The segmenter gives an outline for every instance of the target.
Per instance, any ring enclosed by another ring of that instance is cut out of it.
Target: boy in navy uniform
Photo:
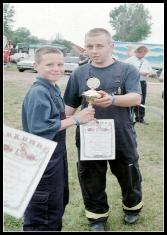
[[[66,118],[65,113],[63,100],[61,96],[60,90],[56,83],[64,75],[64,58],[62,52],[57,49],[49,47],[44,47],[37,50],[35,56],[35,68],[38,72],[36,80],[28,92],[24,99],[22,107],[22,123],[24,131],[58,142],[58,144],[35,191],[24,215],[24,220],[23,231],[61,231],[62,227],[62,218],[65,208],[68,203],[69,192],[68,187],[68,179],[67,156],[65,138],[66,133],[65,129],[79,123],[86,123],[94,118],[94,108],[87,108],[80,111],[77,115]]]

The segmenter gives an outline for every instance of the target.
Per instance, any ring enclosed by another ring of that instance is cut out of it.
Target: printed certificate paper
[[[26,132],[5,126],[4,127],[4,132],[3,155],[4,164],[3,167],[3,172],[4,180],[3,178],[4,192],[4,212],[5,212],[17,218],[22,217],[25,210],[38,184],[51,157],[53,152],[58,144],[54,142],[31,134]]]
[[[98,119],[97,122],[93,121],[86,124],[80,125],[80,133],[81,149],[81,153],[80,160],[111,160],[115,159],[115,131],[114,120],[112,119]]]

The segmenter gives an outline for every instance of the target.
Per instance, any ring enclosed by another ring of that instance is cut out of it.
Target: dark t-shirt
[[[65,104],[74,108],[78,108],[81,104],[82,102],[82,106],[85,107],[87,106],[83,99],[82,94],[84,91],[89,89],[86,84],[86,82],[89,78],[90,77],[97,77],[100,81],[100,86],[95,90],[103,90],[109,93],[113,93],[117,94],[118,92],[118,88],[121,88],[121,94],[125,94],[128,93],[133,92],[141,94],[141,89],[139,79],[139,74],[136,68],[132,65],[127,64],[119,61],[115,61],[114,63],[106,67],[102,68],[94,67],[93,65],[89,64],[84,65],[79,67],[72,73],[68,82],[64,96]]]
[[[86,64],[77,68],[71,75],[69,80],[65,91],[64,98],[65,104],[74,108],[78,108],[81,104],[81,108],[87,107],[87,103],[85,99],[82,95],[84,91],[89,89],[86,84],[89,77],[97,77],[100,81],[100,86],[95,90],[101,90],[105,91],[109,93],[113,93],[116,95],[130,93],[136,93],[141,94],[140,77],[139,73],[136,68],[132,65],[124,63],[119,61],[115,61],[114,63],[106,67],[102,68],[95,67],[90,64]],[[112,105],[106,108],[103,108],[95,106],[95,117],[98,119],[114,119],[115,125],[116,141],[117,149],[124,151],[128,148],[127,154],[131,157],[131,155],[137,154],[136,147],[136,136],[131,115],[131,111],[130,107],[126,107],[112,106]]]

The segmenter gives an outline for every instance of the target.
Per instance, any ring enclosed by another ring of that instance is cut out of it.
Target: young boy
[[[24,220],[23,231],[61,231],[62,225],[62,218],[65,208],[68,203],[68,198],[69,194],[68,187],[68,179],[67,156],[65,140],[65,129],[74,125],[82,124],[93,120],[94,116],[94,108],[86,108],[78,113],[77,116],[72,116],[68,118],[65,117],[64,103],[60,93],[60,90],[56,83],[64,73],[63,62],[64,64],[64,58],[62,52],[57,49],[49,47],[38,48],[35,54],[35,68],[38,73],[37,74],[36,80],[28,92],[24,99],[22,107],[22,123],[24,131],[58,142],[57,146],[35,191],[24,215]]]

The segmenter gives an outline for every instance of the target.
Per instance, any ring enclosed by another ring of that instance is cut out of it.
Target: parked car
[[[35,61],[33,57],[29,57],[29,58],[24,59],[17,63],[17,68],[19,71],[20,72],[24,72],[26,70],[31,70],[35,72],[37,71],[34,69],[34,65]]]
[[[73,70],[79,66],[78,64],[79,60],[79,57],[65,57],[64,60],[64,73],[69,73],[67,74],[72,73]]]
[[[64,60],[64,67],[65,73],[72,73],[72,72],[75,68],[79,66],[78,64],[79,58],[80,57],[65,57]],[[33,66],[35,62],[34,60],[35,59],[31,57],[29,58],[24,59],[17,63],[17,69],[21,72],[25,71],[26,70],[31,70],[35,72],[36,72]]]
[[[26,53],[16,53],[10,56],[10,62],[15,63],[19,62],[19,61],[23,60],[23,59],[28,57],[28,54]]]

